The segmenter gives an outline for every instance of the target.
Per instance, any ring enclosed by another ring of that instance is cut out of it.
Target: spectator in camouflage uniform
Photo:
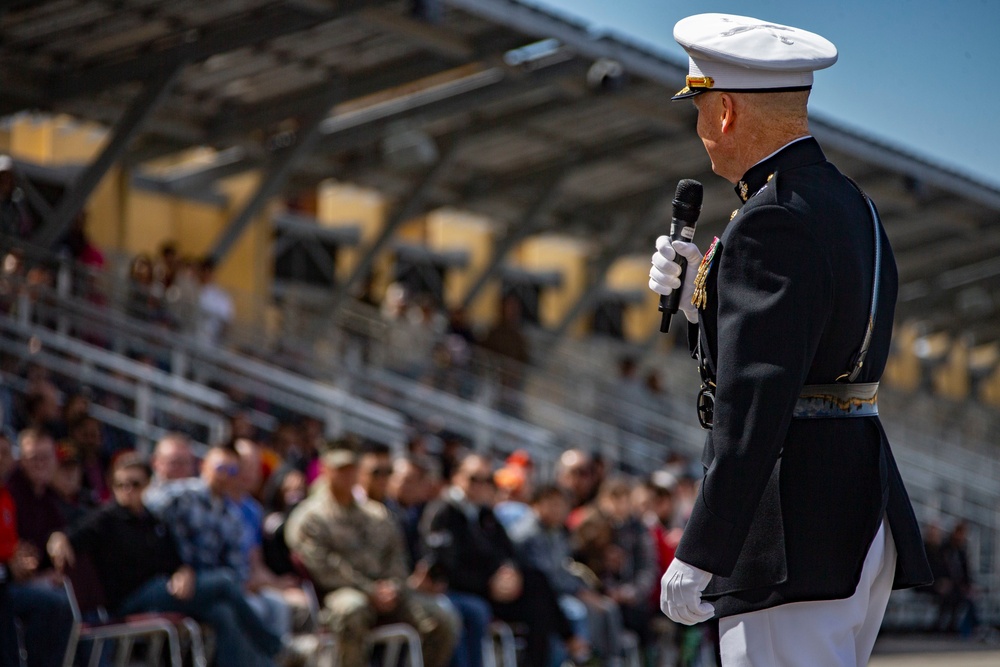
[[[401,532],[383,504],[369,500],[357,501],[352,491],[357,479],[356,454],[345,447],[334,447],[322,457],[323,481],[291,514],[286,527],[286,539],[291,550],[308,572],[324,604],[322,618],[339,637],[341,667],[362,667],[366,666],[365,636],[374,625],[401,622],[412,625],[421,636],[424,664],[428,667],[443,667],[451,657],[457,638],[456,620],[431,598],[406,588],[407,572],[405,550]]]

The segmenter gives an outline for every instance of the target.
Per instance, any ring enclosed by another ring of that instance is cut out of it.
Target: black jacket
[[[422,517],[420,530],[423,556],[430,560],[454,590],[489,598],[489,580],[504,563],[515,564],[516,549],[491,509],[485,508],[479,509],[477,519],[470,519],[460,505],[451,499],[444,496],[429,504]]]
[[[175,542],[168,527],[148,512],[137,515],[113,503],[93,512],[68,531],[67,535],[75,551],[89,554],[95,563],[109,608],[114,610],[133,592],[152,578],[161,575],[169,577],[182,565]]]
[[[717,385],[714,428],[707,437],[702,460],[707,472],[676,557],[715,575],[704,594],[722,617],[796,601],[846,598],[855,592],[865,556],[886,512],[898,553],[895,588],[910,587],[931,580],[917,523],[878,417],[792,420],[792,411],[803,384],[830,384],[848,369],[864,338],[871,302],[874,261],[874,225],[865,199],[829,161],[813,138],[796,141],[750,170],[736,189],[745,203],[726,227],[707,275],[707,303],[691,341],[698,336]],[[888,240],[880,227],[882,246],[881,283],[875,330],[859,382],[879,381],[888,356],[898,277]]]

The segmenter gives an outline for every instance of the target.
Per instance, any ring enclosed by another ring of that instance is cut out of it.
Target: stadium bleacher
[[[540,477],[550,477],[561,452],[571,446],[598,453],[611,468],[637,475],[661,467],[670,455],[696,461],[703,437],[692,412],[697,373],[674,339],[655,334],[656,302],[644,287],[649,242],[668,225],[673,184],[684,176],[706,183],[699,239],[721,234],[734,201],[728,185],[711,174],[688,107],[667,102],[686,74],[686,64],[513,0],[444,0],[429,14],[414,10],[425,3],[262,0],[229,3],[75,0],[18,3],[0,16],[0,69],[7,84],[0,98],[0,152],[12,155],[20,202],[33,224],[0,239],[0,383],[17,407],[29,392],[32,369],[40,369],[65,391],[91,391],[90,414],[145,453],[168,431],[188,432],[199,450],[229,437],[236,413],[265,435],[293,417],[318,420],[330,440],[352,434],[404,452],[416,433],[451,438],[502,460],[518,449],[532,452]],[[876,199],[901,272],[895,347],[883,384],[883,420],[920,519],[943,527],[966,519],[982,622],[1000,625],[1000,466],[995,448],[1000,426],[999,190],[823,119],[813,119],[813,131],[835,163]],[[185,257],[211,257],[237,314],[220,345],[200,340],[175,311],[155,321],[130,309],[129,264],[140,254],[154,255],[167,242]],[[412,305],[430,302],[436,324],[461,306],[477,334],[491,326],[501,296],[515,296],[528,317],[524,330],[534,354],[527,366],[475,349],[458,364],[441,336],[424,349],[426,331],[409,319],[386,315],[390,285],[403,285]],[[655,372],[666,391],[640,406],[620,396],[616,364],[628,355]],[[904,592],[892,599],[886,627],[911,630],[928,626],[929,599]],[[73,260],[66,238],[81,223],[105,259],[100,270]],[[940,242],[940,220],[955,221],[955,238]]]

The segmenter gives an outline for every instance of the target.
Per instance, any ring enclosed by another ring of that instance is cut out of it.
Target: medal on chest
[[[719,241],[719,237],[714,237],[712,243],[700,262],[694,283],[694,290],[691,299],[691,303],[700,310],[704,310],[707,303],[706,285],[709,272],[715,256]]]

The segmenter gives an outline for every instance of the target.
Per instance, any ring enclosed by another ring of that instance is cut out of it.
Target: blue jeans
[[[586,605],[579,599],[570,595],[559,595],[558,602],[560,607],[573,629],[573,634],[590,642],[588,624],[588,611]],[[564,644],[558,636],[553,635],[551,639],[551,653],[550,664],[554,666],[559,665],[568,659],[574,659],[580,656],[569,656]]]
[[[455,591],[450,591],[445,594],[458,611],[462,622],[462,630],[456,647],[448,667],[483,667],[483,643],[489,624],[492,619],[492,611],[488,602],[479,596]]]
[[[164,576],[154,578],[129,595],[116,611],[121,616],[144,612],[180,612],[212,627],[216,635],[216,661],[219,667],[252,667],[273,665],[270,658],[281,650],[281,639],[267,628],[245,600],[241,587],[233,573],[219,569],[197,573],[194,595],[189,600],[180,600],[170,595],[166,587],[168,578]]]
[[[62,664],[73,623],[72,611],[64,590],[41,582],[32,583],[7,583],[8,600],[13,617],[19,620],[23,628],[28,667],[58,667]]]

